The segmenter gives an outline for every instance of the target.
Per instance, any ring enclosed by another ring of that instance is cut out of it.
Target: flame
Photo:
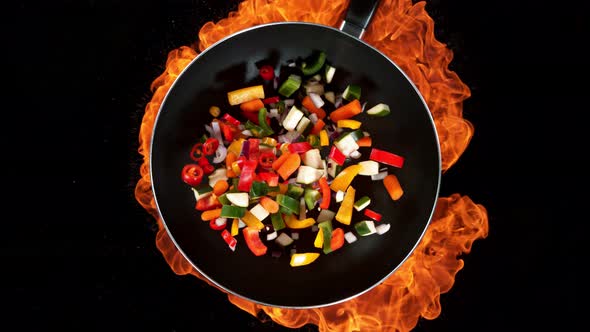
[[[486,208],[460,193],[438,199],[433,219],[417,249],[392,276],[365,294],[340,304],[316,309],[285,309],[259,305],[230,294],[228,298],[231,303],[255,316],[262,311],[279,324],[293,328],[315,323],[321,331],[408,331],[414,328],[420,318],[435,319],[441,312],[440,295],[449,291],[453,285],[456,273],[463,268],[463,260],[459,257],[470,252],[474,241],[488,236],[488,220]],[[432,113],[440,140],[443,172],[447,170],[457,161],[468,145],[473,135],[473,125],[462,116],[462,102],[470,96],[470,90],[449,67],[453,53],[434,37],[434,23],[425,10],[425,1],[413,4],[411,0],[382,0],[362,40],[380,50],[402,68],[421,92]],[[156,239],[157,246],[174,272],[180,275],[191,274],[216,287],[194,269],[175,247],[164,228],[152,194],[149,170],[149,147],[155,118],[166,93],[181,71],[201,52],[225,36],[249,27],[265,23],[281,21],[303,21],[338,26],[348,5],[348,0],[309,0],[305,1],[271,0],[245,0],[239,4],[238,10],[216,23],[208,22],[200,28],[198,45],[180,47],[169,53],[164,72],[151,83],[153,97],[146,107],[140,129],[138,152],[144,157],[140,170],[141,177],[136,185],[135,196],[140,205],[157,220],[159,230]]]

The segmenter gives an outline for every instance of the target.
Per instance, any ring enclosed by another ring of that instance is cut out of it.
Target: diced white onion
[[[371,176],[371,180],[373,181],[377,181],[382,180],[388,175],[388,173],[387,171],[383,171]]]
[[[215,152],[215,156],[213,159],[213,163],[220,163],[224,161],[227,155],[227,149],[224,145],[220,143],[218,148]]]
[[[306,204],[304,198],[305,197],[301,197],[300,199],[299,212],[299,219],[302,220],[306,219]],[[292,236],[293,238],[293,233]]]
[[[226,225],[227,223],[227,218],[225,218],[219,217],[215,219],[215,222],[216,226],[220,227]]]
[[[367,102],[365,101],[362,105],[361,109],[362,111],[363,113],[366,107],[367,103]]]
[[[218,121],[213,121],[212,124],[212,128],[213,132],[212,136],[217,139],[220,143],[220,147],[221,146],[221,142],[223,142],[223,139],[219,123]]]
[[[249,137],[253,136],[252,132],[249,130],[244,130],[243,129],[242,134],[245,136]]]
[[[238,228],[241,228],[239,229],[246,227],[246,223],[243,222],[242,219],[237,219],[239,220],[238,223]]]
[[[350,153],[350,157],[353,159],[359,159],[361,157],[361,153],[357,150],[354,151]]]
[[[290,107],[293,106],[294,102],[294,99],[286,99],[285,98],[284,103],[286,107]]]
[[[354,242],[358,239],[357,238],[352,232],[349,231],[344,234],[345,239],[349,244]]]
[[[318,117],[317,114],[313,113],[311,113],[308,118],[309,118],[312,123],[314,124],[318,121]]]
[[[284,247],[288,246],[293,243],[294,240],[287,234],[283,232],[275,239],[275,243],[276,243],[281,246]]]
[[[376,226],[376,232],[380,235],[386,233],[390,228],[390,224],[380,224]]]
[[[313,92],[308,94],[315,107],[319,108],[323,107],[325,103],[321,97],[321,96],[316,93]]]
[[[344,197],[345,193],[344,191],[339,191],[341,190],[337,191],[336,195],[335,199],[336,197],[336,202],[342,202]]]
[[[270,241],[276,239],[278,235],[276,231],[272,231],[274,232],[267,234],[266,239],[268,241]]]
[[[291,234],[291,238],[294,240],[298,240],[299,238],[299,233],[297,232],[292,232]]]

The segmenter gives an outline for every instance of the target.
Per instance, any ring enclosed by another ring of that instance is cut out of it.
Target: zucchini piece
[[[278,93],[288,98],[289,97],[300,88],[302,80],[301,76],[294,74],[290,74],[286,80],[281,84],[278,90]]]
[[[351,101],[355,99],[360,99],[361,93],[361,87],[358,85],[351,84],[347,86],[342,95],[342,98],[348,101]]]
[[[367,111],[367,114],[374,117],[383,117],[389,114],[390,114],[390,109],[388,105],[383,103],[379,103],[371,108]]]
[[[373,221],[371,220],[364,220],[354,224],[354,227],[357,233],[361,236],[367,236],[376,233],[376,228]]]

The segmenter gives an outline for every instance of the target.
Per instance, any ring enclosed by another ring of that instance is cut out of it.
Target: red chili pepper
[[[279,175],[275,173],[267,172],[261,172],[257,174],[259,175],[258,176],[261,181],[265,181],[268,185],[268,186],[273,187],[278,186],[279,182]]]
[[[211,165],[209,161],[206,157],[202,156],[198,161],[199,166],[203,169],[204,174],[207,175],[211,174],[215,169],[213,165]]]
[[[393,153],[378,149],[372,148],[369,158],[371,160],[386,164],[392,166],[400,168],[402,167],[404,162],[404,158],[400,156]]]
[[[226,113],[221,118],[222,120],[231,125],[238,127],[241,123],[240,121],[236,119],[232,116],[230,114]]]
[[[297,143],[292,143],[288,145],[288,148],[291,153],[304,153],[314,148],[312,146],[309,142],[295,142]]]
[[[328,209],[330,205],[331,197],[331,191],[328,183],[326,177],[322,177],[319,179],[319,183],[322,195],[322,200],[319,206],[322,209]]]
[[[272,66],[268,65],[264,65],[259,69],[259,73],[261,77],[265,80],[272,80],[274,77],[274,69]]]
[[[204,171],[203,171],[202,167],[196,164],[188,164],[183,167],[181,174],[182,180],[186,183],[191,186],[196,186],[200,184],[202,180]]]
[[[382,215],[368,208],[365,208],[364,213],[364,215],[379,222],[382,218]]]
[[[260,139],[253,138],[249,138],[248,140],[249,144],[248,159],[258,161],[259,153],[259,149]]]
[[[216,230],[222,230],[226,228],[227,223],[227,219],[225,218],[215,218],[211,220],[210,221],[209,225],[211,229]],[[218,220],[222,220],[223,221],[222,225],[218,225],[216,221]]]
[[[346,159],[346,157],[336,146],[332,145],[329,155],[329,159],[330,158],[339,165],[342,166],[344,163]]]
[[[232,251],[236,249],[235,248],[237,243],[237,241],[226,228],[221,233],[221,235],[224,240]]]
[[[252,184],[255,178],[255,171],[257,166],[257,162],[252,160],[246,160],[241,170],[240,178],[238,184],[238,191],[249,192]]]
[[[198,161],[203,155],[202,149],[203,143],[199,142],[194,145],[193,146],[190,153],[190,158],[195,161]]]
[[[262,100],[263,104],[271,104],[278,103],[280,101],[280,97],[279,96],[275,96],[273,97],[269,97]]]
[[[206,140],[203,144],[202,149],[205,155],[212,155],[215,153],[219,146],[219,141],[215,138],[211,137]]]
[[[268,151],[260,154],[259,159],[258,157],[258,162],[261,167],[265,169],[270,169],[272,168],[272,164],[276,159],[276,155],[272,152]]]

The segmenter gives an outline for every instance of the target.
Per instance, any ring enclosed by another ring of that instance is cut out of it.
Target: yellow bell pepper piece
[[[346,191],[352,181],[358,174],[363,167],[360,165],[356,164],[347,167],[340,172],[334,179],[330,186],[330,189],[336,192],[339,191]]]
[[[319,135],[320,137],[320,145],[323,146],[329,146],[329,138],[328,134],[326,130],[321,130]]]
[[[264,228],[264,224],[253,214],[248,210],[247,209],[244,215],[241,219],[247,226],[256,228],[260,230]]]
[[[346,120],[338,120],[337,123],[337,127],[341,128],[345,128],[356,129],[360,128],[361,124],[361,122],[356,120],[348,119],[344,119]]]
[[[261,139],[260,144],[262,144],[274,147],[277,145],[277,141],[274,138],[270,137],[265,137]]]
[[[234,218],[232,222],[231,231],[231,235],[234,236],[238,235],[239,231],[239,220],[240,219]]]
[[[233,152],[236,156],[240,156],[242,148],[242,145],[245,140],[244,138],[240,138],[235,140],[229,145],[229,146],[227,149],[228,153],[231,152]]]
[[[347,190],[343,200],[339,208],[335,217],[336,220],[346,225],[350,225],[352,217],[354,203],[356,190],[350,185]]]
[[[238,105],[250,101],[257,99],[264,99],[265,97],[263,85],[255,85],[257,86],[252,86],[228,92],[227,94],[228,100],[230,105]]]
[[[313,262],[318,258],[320,254],[318,253],[296,253],[291,256],[290,265],[290,266],[295,267],[300,266],[307,265]]]
[[[321,248],[323,247],[323,243],[324,241],[322,229],[320,228],[318,231],[318,232],[314,241],[314,247],[322,249]]]
[[[313,218],[308,218],[301,220],[297,219],[293,214],[289,215],[286,215],[285,222],[287,226],[288,227],[292,229],[301,229],[309,227],[315,224],[316,222],[317,221]]]

